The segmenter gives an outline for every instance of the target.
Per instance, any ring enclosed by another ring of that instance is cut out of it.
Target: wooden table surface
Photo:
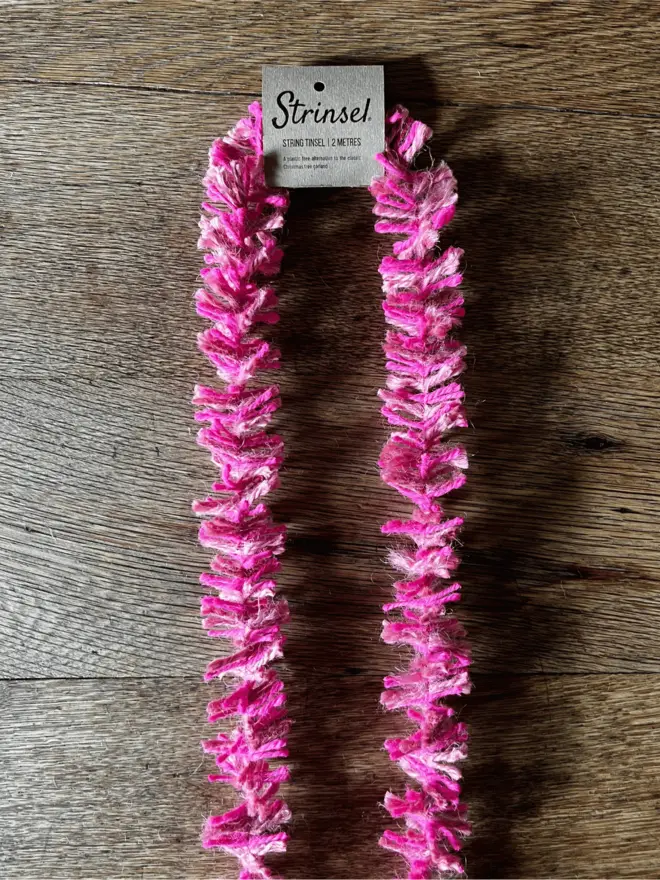
[[[198,848],[202,818],[233,800],[224,787],[208,785],[198,740],[208,733],[201,671],[216,647],[199,628],[197,578],[209,555],[198,547],[190,504],[214,479],[208,456],[194,444],[190,400],[193,382],[212,378],[195,345],[196,226],[207,147],[259,95],[261,63],[385,63],[390,101],[401,101],[436,130],[433,152],[448,159],[459,179],[461,202],[448,239],[466,248],[468,310],[463,335],[469,346],[470,483],[452,499],[451,510],[465,514],[462,615],[473,639],[475,688],[463,711],[473,734],[465,785],[475,829],[466,860],[471,878],[657,878],[660,874],[659,833],[660,607],[658,362],[660,10],[655,2],[393,2],[231,2],[50,2],[3,2],[0,42],[0,243],[1,253],[0,606],[0,875],[7,880],[189,880],[233,876],[231,861]],[[391,589],[380,522],[406,508],[379,480],[375,461],[385,435],[374,392],[384,377],[378,260],[387,245],[374,234],[366,190],[299,190],[293,196],[281,285],[284,406],[279,421],[289,455],[274,510],[291,534],[281,581],[293,612],[285,666],[292,716],[292,843],[278,867],[287,878],[384,878],[403,867],[375,844],[386,818],[379,802],[387,786],[404,784],[381,745],[404,722],[378,708],[380,681],[401,659],[379,641],[381,606]]]

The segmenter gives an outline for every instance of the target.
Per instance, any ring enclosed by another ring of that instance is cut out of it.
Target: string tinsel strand
[[[462,625],[447,610],[459,599],[460,585],[452,580],[458,561],[453,544],[463,521],[460,517],[447,518],[440,499],[465,483],[466,450],[446,437],[452,430],[467,426],[461,385],[455,380],[464,368],[465,349],[451,334],[463,317],[463,298],[457,288],[461,281],[459,248],[436,249],[440,230],[453,218],[457,197],[454,177],[445,162],[415,171],[413,161],[432,133],[428,127],[410,118],[405,108],[397,107],[387,118],[386,150],[378,158],[385,173],[369,187],[375,199],[376,231],[400,236],[380,266],[385,297],[383,305],[388,330],[384,347],[388,375],[386,387],[378,393],[384,403],[381,411],[393,429],[378,460],[382,479],[414,504],[411,519],[388,521],[381,530],[402,540],[404,545],[390,552],[390,563],[403,577],[394,584],[395,600],[386,605],[382,637],[386,643],[406,648],[413,654],[405,672],[385,677],[381,702],[386,708],[404,710],[413,727],[409,735],[384,742],[390,757],[419,787],[407,786],[403,796],[388,792],[383,803],[392,817],[403,820],[403,828],[384,831],[380,845],[401,854],[407,860],[409,880],[461,874],[465,869],[458,853],[470,828],[460,796],[460,763],[467,755],[467,731],[445,699],[470,692],[470,653]]]
[[[266,187],[263,168],[261,106],[253,103],[248,118],[242,119],[226,137],[216,140],[210,149],[208,170],[204,180],[208,201],[202,205],[199,246],[204,253],[203,286],[196,294],[197,312],[213,324],[199,335],[198,344],[225,385],[222,389],[196,385],[193,401],[199,408],[194,417],[205,425],[198,433],[198,442],[209,451],[219,473],[212,496],[194,503],[193,510],[204,518],[199,530],[200,544],[216,552],[200,582],[211,591],[200,603],[204,626],[210,636],[227,639],[232,643],[232,653],[209,663],[205,680],[223,679],[225,695],[208,703],[208,717],[211,724],[229,719],[235,726],[202,743],[205,751],[214,756],[219,771],[208,778],[234,787],[242,798],[236,807],[207,819],[202,836],[203,845],[229,851],[239,860],[241,880],[273,878],[264,860],[269,853],[284,852],[288,835],[280,827],[290,819],[288,807],[278,795],[279,785],[288,778],[288,767],[270,762],[287,757],[287,721],[284,688],[272,664],[282,657],[284,638],[280,628],[288,619],[288,603],[276,594],[275,576],[285,541],[285,526],[274,523],[264,499],[278,484],[278,473],[283,457],[282,439],[266,430],[281,401],[277,384],[260,385],[257,374],[279,367],[279,351],[258,334],[258,325],[277,321],[277,298],[269,279],[278,273],[282,256],[274,233],[283,225],[288,193]]]

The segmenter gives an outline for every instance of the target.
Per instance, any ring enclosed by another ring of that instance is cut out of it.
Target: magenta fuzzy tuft
[[[288,619],[288,603],[276,594],[274,576],[281,566],[277,558],[284,550],[285,526],[274,523],[264,499],[278,484],[278,473],[283,457],[282,439],[266,430],[281,401],[277,384],[261,385],[256,374],[279,367],[279,351],[258,334],[258,325],[277,321],[277,297],[268,279],[278,273],[282,256],[275,234],[282,226],[289,199],[286,191],[267,187],[264,176],[260,104],[255,103],[226,137],[216,140],[210,149],[208,170],[204,180],[208,201],[202,205],[199,246],[204,252],[203,286],[196,294],[197,312],[213,325],[199,334],[198,344],[224,383],[222,390],[196,385],[193,403],[199,407],[194,418],[205,425],[198,432],[198,443],[208,449],[220,475],[211,497],[194,503],[193,510],[205,518],[199,529],[200,544],[216,552],[210,563],[211,572],[201,575],[201,584],[212,591],[200,603],[204,626],[210,636],[227,639],[233,644],[230,654],[208,664],[204,680],[224,679],[225,694],[207,705],[210,723],[235,719],[234,727],[202,743],[205,751],[214,756],[219,771],[208,778],[231,785],[241,796],[237,807],[207,820],[202,835],[203,846],[231,852],[240,862],[240,879],[273,877],[264,860],[268,854],[286,850],[287,835],[281,828],[290,818],[288,806],[278,795],[280,784],[288,778],[288,766],[270,763],[287,757],[289,722],[286,715],[284,688],[272,664],[282,657],[284,638],[280,628]]]
[[[379,843],[407,859],[409,880],[463,874],[464,868],[460,852],[463,838],[470,833],[464,804],[460,800],[460,765],[467,753],[467,731],[445,699],[470,692],[470,653],[462,625],[447,610],[459,599],[460,585],[451,580],[459,561],[453,547],[463,519],[445,517],[441,497],[464,484],[468,457],[461,446],[447,439],[449,432],[467,425],[461,385],[455,380],[464,368],[465,348],[450,335],[463,318],[463,297],[456,289],[461,281],[459,266],[462,251],[451,247],[440,253],[437,248],[440,229],[452,219],[457,198],[455,179],[445,162],[415,171],[413,161],[432,133],[428,127],[410,119],[407,111],[399,106],[387,118],[386,150],[377,157],[385,172],[369,187],[376,200],[377,231],[401,236],[379,266],[383,281],[385,318],[391,329],[386,333],[387,387],[378,393],[384,402],[382,413],[393,428],[379,459],[382,479],[414,504],[409,521],[392,520],[382,527],[383,533],[402,537],[403,545],[389,554],[392,566],[403,574],[394,585],[396,599],[384,607],[387,616],[381,636],[386,643],[405,647],[413,653],[406,671],[385,678],[381,703],[388,709],[404,709],[413,727],[408,736],[386,740],[385,750],[418,787],[407,787],[403,797],[388,791],[383,802],[391,816],[405,823],[396,830],[386,830]]]

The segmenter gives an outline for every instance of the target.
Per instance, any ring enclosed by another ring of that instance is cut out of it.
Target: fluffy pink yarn
[[[429,127],[410,119],[406,110],[398,107],[388,118],[386,151],[378,157],[385,174],[372,183],[378,232],[402,235],[380,264],[385,300],[383,306],[389,329],[384,347],[387,358],[387,388],[378,392],[384,403],[382,411],[393,430],[382,451],[379,463],[382,478],[415,505],[410,520],[386,522],[381,531],[409,540],[399,549],[391,551],[390,562],[404,577],[395,583],[395,601],[385,606],[384,642],[413,649],[407,670],[385,678],[381,702],[387,709],[404,709],[414,728],[408,736],[385,741],[389,755],[420,788],[407,787],[403,797],[388,791],[384,804],[391,816],[406,823],[397,831],[385,830],[380,845],[401,854],[408,861],[410,880],[463,873],[463,864],[458,852],[470,829],[460,797],[460,763],[467,755],[467,731],[444,698],[468,693],[470,655],[462,625],[447,612],[449,604],[459,600],[460,584],[450,582],[458,561],[453,544],[463,519],[445,517],[440,498],[465,483],[466,453],[462,447],[446,440],[448,432],[467,425],[461,385],[454,379],[464,368],[465,348],[449,335],[463,317],[463,297],[455,290],[462,280],[458,264],[463,251],[451,247],[439,254],[436,250],[440,230],[453,216],[457,199],[454,176],[444,162],[425,170],[412,170],[413,159],[431,135]]]
[[[236,717],[234,728],[202,743],[206,751],[214,755],[220,772],[208,778],[232,785],[242,795],[237,807],[207,820],[202,836],[204,847],[218,847],[238,857],[241,880],[273,877],[263,860],[269,853],[285,851],[287,836],[280,828],[291,816],[278,791],[289,770],[270,761],[287,757],[286,738],[289,730],[283,686],[272,664],[282,656],[282,625],[288,618],[288,603],[276,595],[275,576],[284,547],[285,527],[274,523],[263,499],[276,486],[283,455],[281,438],[266,431],[280,402],[278,385],[259,385],[254,378],[259,370],[278,368],[279,352],[255,332],[257,323],[275,323],[277,299],[267,279],[278,273],[282,256],[273,232],[283,225],[289,195],[267,187],[264,180],[260,104],[253,103],[248,117],[211,147],[199,246],[205,252],[204,285],[196,294],[198,313],[213,322],[198,342],[225,384],[222,390],[201,386],[195,388],[196,419],[207,424],[198,432],[199,443],[209,449],[221,476],[212,488],[216,495],[194,503],[194,510],[206,518],[199,529],[200,543],[216,552],[200,582],[214,592],[202,599],[202,616],[209,635],[231,640],[234,652],[209,664],[204,679],[227,678],[227,692],[208,706],[209,722]],[[389,374],[382,412],[394,428],[379,460],[382,478],[414,504],[411,520],[386,522],[382,532],[408,538],[407,544],[390,554],[391,563],[405,576],[395,584],[395,601],[385,606],[384,641],[413,649],[411,662],[402,674],[387,677],[381,701],[388,709],[405,709],[414,728],[408,736],[384,743],[391,757],[420,787],[407,789],[403,798],[388,791],[384,803],[392,817],[405,821],[399,831],[385,830],[380,844],[405,856],[410,880],[463,873],[460,845],[470,830],[460,798],[460,763],[466,756],[467,730],[444,699],[469,692],[469,651],[461,625],[446,609],[459,599],[460,584],[448,583],[458,562],[453,546],[462,518],[446,518],[439,498],[465,482],[466,451],[445,439],[450,430],[466,426],[462,387],[454,379],[463,370],[465,349],[449,336],[463,316],[459,263],[462,252],[455,248],[436,253],[439,230],[452,218],[456,201],[455,180],[444,162],[428,170],[412,170],[413,160],[432,132],[399,107],[388,118],[386,151],[378,157],[385,174],[370,186],[376,199],[377,231],[403,236],[381,263],[386,321],[392,326],[384,343]]]
[[[254,378],[259,371],[278,368],[279,351],[257,334],[257,324],[277,321],[277,298],[267,279],[278,273],[282,255],[273,232],[282,226],[289,198],[285,191],[267,188],[264,178],[260,104],[252,103],[249,117],[241,120],[227,136],[212,143],[205,183],[208,200],[202,206],[200,249],[204,251],[203,287],[196,294],[197,312],[213,324],[198,336],[199,349],[206,355],[225,384],[222,390],[201,386],[195,388],[196,419],[206,424],[198,433],[198,442],[209,450],[220,477],[211,487],[218,495],[193,503],[195,512],[205,517],[198,532],[201,544],[215,551],[208,573],[201,575],[201,583],[214,592],[202,599],[201,610],[208,635],[231,640],[233,652],[208,664],[205,680],[226,679],[226,694],[208,704],[209,722],[235,717],[234,728],[202,743],[205,751],[214,755],[219,771],[208,779],[229,784],[242,796],[236,808],[208,819],[201,835],[204,847],[218,847],[238,857],[241,880],[273,877],[264,862],[265,855],[286,850],[287,835],[280,826],[291,818],[287,805],[277,796],[280,784],[288,778],[288,767],[269,763],[287,756],[286,738],[289,729],[282,683],[271,664],[281,658],[284,639],[280,626],[288,620],[288,603],[276,595],[275,576],[284,547],[285,527],[274,523],[263,498],[278,485],[278,472],[283,456],[282,438],[266,430],[280,401],[278,385],[260,385]]]

